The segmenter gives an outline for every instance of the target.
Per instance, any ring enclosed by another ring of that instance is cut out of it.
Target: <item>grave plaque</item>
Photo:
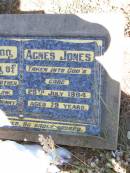
[[[113,116],[114,107],[110,107],[111,103],[119,106],[118,100],[119,98],[119,91],[118,84],[110,78],[105,70],[96,58],[104,54],[109,45],[110,39],[109,33],[103,26],[96,24],[90,24],[77,17],[69,15],[61,16],[41,15],[31,16],[31,20],[36,19],[36,24],[41,18],[41,22],[31,30],[34,24],[29,23],[29,15],[23,15],[19,16],[15,15],[11,17],[7,16],[15,23],[10,25],[10,33],[7,24],[5,25],[6,31],[3,30],[4,26],[0,27],[0,104],[0,109],[6,113],[8,124],[4,124],[1,128],[0,137],[5,138],[19,140],[38,141],[38,134],[52,135],[56,143],[95,147],[101,148],[105,143],[104,147],[110,149],[116,147],[118,117],[116,110]],[[59,25],[64,25],[64,29],[58,28],[57,21],[54,25],[53,19],[55,18],[59,21]],[[75,25],[80,28],[79,33],[76,32]],[[24,27],[23,30],[17,25],[22,23]],[[110,92],[113,92],[113,98],[109,99]],[[85,27],[87,32],[85,34],[82,32]],[[90,30],[94,27],[95,32]],[[9,33],[5,36],[4,36],[6,32]],[[28,30],[30,27],[30,35]],[[46,29],[44,27],[43,27],[45,23]],[[69,25],[72,20],[71,26]],[[73,31],[72,34],[71,27]]]

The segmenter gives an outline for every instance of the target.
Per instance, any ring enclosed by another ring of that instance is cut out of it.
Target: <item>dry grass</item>
[[[6,1],[0,1],[0,14],[6,13],[10,13],[8,14],[13,13],[18,13],[21,11],[19,9],[20,5],[20,1],[18,0],[9,0],[11,1],[8,0]]]

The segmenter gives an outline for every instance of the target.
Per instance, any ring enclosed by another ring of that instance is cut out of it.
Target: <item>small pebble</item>
[[[99,159],[97,158],[95,161],[96,165],[97,164],[99,163]]]
[[[105,157],[106,155],[106,159],[110,159],[111,157],[109,153],[106,153]]]
[[[117,161],[120,161],[121,159],[118,155],[116,158]]]
[[[127,159],[128,163],[130,163],[130,158]]]
[[[116,160],[112,158],[111,161],[111,162],[114,166],[116,164]]]
[[[104,154],[102,153],[100,153],[100,157],[104,157]]]
[[[129,163],[126,161],[125,163],[124,161],[124,166],[128,166]]]
[[[112,155],[115,159],[116,155],[114,151],[113,152],[112,150]]]
[[[94,168],[96,167],[96,163],[95,162],[91,162],[90,165],[93,169]]]
[[[106,168],[101,168],[100,171],[100,173],[104,173],[105,169]]]
[[[113,168],[112,164],[108,163],[107,162],[106,167]]]
[[[87,169],[87,173],[92,173],[94,172],[90,169]]]
[[[123,155],[123,151],[116,150],[116,152],[115,153],[117,157],[122,157]]]

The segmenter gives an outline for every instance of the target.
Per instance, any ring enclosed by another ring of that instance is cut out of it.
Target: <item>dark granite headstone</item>
[[[75,145],[92,147],[105,148],[111,149],[116,147],[118,123],[119,97],[119,84],[108,76],[105,70],[96,59],[95,57],[103,55],[110,43],[110,37],[108,31],[103,26],[86,22],[75,16],[71,15],[18,15],[7,16],[0,16],[0,23],[4,22],[0,27],[0,107],[6,114],[8,121],[12,124],[1,127],[0,137],[10,139],[36,141],[38,140],[38,134],[52,135],[56,143],[71,145]]]

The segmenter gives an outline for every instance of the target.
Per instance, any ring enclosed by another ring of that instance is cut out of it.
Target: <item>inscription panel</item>
[[[103,41],[100,39],[92,39],[88,38],[84,39],[64,38],[12,38],[1,38],[0,43],[0,108],[6,112],[13,127],[23,129],[28,128],[42,131],[43,130],[57,131],[59,133],[71,133],[86,135],[100,135],[101,129],[101,118],[100,97],[102,93],[102,82],[101,67],[95,59],[95,55],[101,55],[103,48]]]
[[[14,41],[2,39],[1,41],[0,39],[0,109],[4,110],[5,111],[12,112],[12,110],[18,111],[17,108],[18,101],[19,95],[19,66],[20,50],[19,43],[16,41]]]

